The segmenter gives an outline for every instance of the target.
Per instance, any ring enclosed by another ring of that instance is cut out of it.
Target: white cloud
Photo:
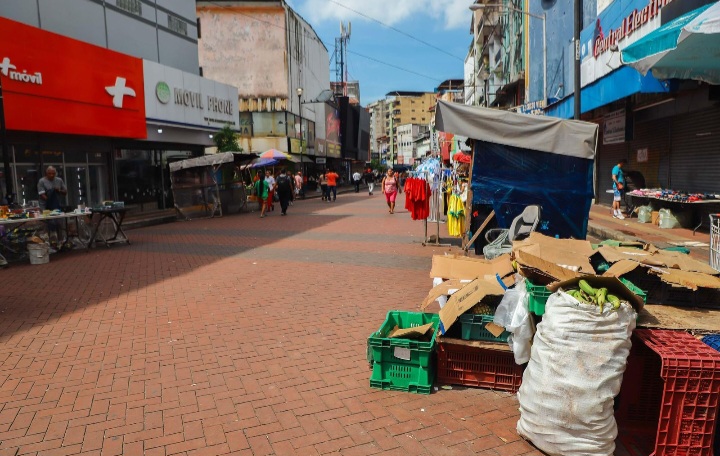
[[[388,25],[396,25],[403,20],[410,19],[419,15],[424,15],[437,20],[447,29],[463,27],[468,27],[471,16],[468,6],[473,0],[333,0],[337,3],[327,0],[306,0],[300,7],[302,14],[312,23],[327,21],[352,20],[365,21],[369,19],[356,14],[353,10],[378,20]],[[340,3],[346,7],[336,4]]]

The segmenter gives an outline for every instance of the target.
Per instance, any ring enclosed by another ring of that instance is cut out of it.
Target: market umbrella
[[[720,84],[720,2],[702,7],[685,14],[662,26],[622,50],[622,62],[638,69],[644,76],[649,70],[657,79],[690,79],[703,81],[712,84]]]
[[[259,155],[260,158],[265,158],[277,160],[286,160],[295,161],[290,155],[278,150],[274,149],[269,149],[268,151],[264,152]]]
[[[258,168],[268,166],[274,166],[279,162],[276,160],[258,157],[254,159],[248,163],[239,168],[243,170],[250,168]]]

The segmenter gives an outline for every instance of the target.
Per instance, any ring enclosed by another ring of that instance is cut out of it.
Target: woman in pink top
[[[383,179],[381,185],[382,190],[386,197],[386,201],[389,208],[389,213],[394,214],[395,203],[396,199],[399,189],[399,184],[398,179],[395,175],[393,169],[388,169],[386,176]]]

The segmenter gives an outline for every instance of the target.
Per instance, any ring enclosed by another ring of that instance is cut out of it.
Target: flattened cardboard
[[[460,345],[471,347],[478,348],[501,351],[508,352],[512,351],[509,346],[506,342],[475,341],[458,339],[454,338],[447,338],[439,336],[436,339],[437,342],[440,342],[445,344]]]
[[[519,263],[523,253],[526,253],[543,260],[547,263],[553,264],[571,272],[570,267],[577,270],[576,277],[579,273],[594,274],[594,269],[588,259],[595,253],[589,241],[568,239],[558,239],[549,237],[533,231],[528,238],[522,241],[513,243],[513,252]],[[553,273],[543,268],[537,268],[551,274]],[[526,261],[533,261],[529,257],[525,256]],[[562,271],[557,270],[556,273],[560,274]]]
[[[675,286],[679,286],[696,291],[699,287],[720,289],[720,278],[703,273],[686,271],[678,269],[653,267],[646,266],[631,260],[621,260],[613,265],[602,275],[610,277],[620,277],[640,267],[644,269],[646,274],[652,274],[657,276],[664,282]]]
[[[489,331],[494,337],[499,337],[505,330],[505,328],[496,324],[492,322],[490,322],[485,325],[485,329]]]
[[[430,277],[440,277],[444,279],[460,279],[471,280],[480,277],[484,277],[488,276],[494,279],[496,274],[503,278],[513,273],[512,262],[509,254],[504,254],[490,261],[482,259],[451,255],[434,255],[432,261],[432,268],[430,272]]]
[[[720,311],[709,309],[696,309],[680,308],[662,305],[653,305],[651,306],[646,306],[639,314],[637,325],[640,328],[682,330],[692,331],[696,333],[716,333],[720,327]]]
[[[515,259],[521,267],[521,271],[527,272],[526,276],[532,280],[533,276],[541,282],[550,283],[554,281],[568,280],[583,275],[578,272],[566,268],[553,263],[537,256],[525,250],[519,250],[515,251]],[[553,280],[542,280],[543,277],[548,277]]]
[[[595,276],[587,276],[583,277],[595,288],[603,287],[607,288],[609,293],[615,295],[621,299],[629,302],[638,313],[644,308],[643,299],[631,292],[617,277]],[[564,290],[573,288],[577,288],[580,278],[576,278],[560,282],[557,282],[547,286],[550,291],[555,292],[560,288]]]
[[[388,334],[387,338],[395,338],[416,339],[421,337],[428,333],[433,327],[433,323],[429,323],[424,325],[410,328],[400,329],[396,328]]]
[[[624,260],[631,260],[645,265],[672,268],[690,272],[697,272],[712,275],[716,275],[720,273],[709,266],[709,264],[699,261],[680,252],[658,250],[653,246],[649,246],[644,249],[639,249],[628,247],[601,246],[598,251],[608,263],[614,263]]]
[[[471,308],[487,295],[504,295],[504,290],[496,280],[492,281],[481,278],[477,278],[451,296],[445,306],[439,311],[440,321],[440,334],[445,334],[459,316],[463,314]]]
[[[419,308],[423,310],[427,307],[440,296],[444,296],[449,294],[449,290],[454,289],[460,289],[466,284],[459,279],[452,279],[443,282],[431,289],[427,296],[420,305]]]

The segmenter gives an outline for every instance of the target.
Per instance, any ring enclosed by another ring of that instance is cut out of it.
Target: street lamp
[[[301,99],[303,92],[303,88],[299,87],[297,89],[298,104],[299,114],[299,122],[300,144],[300,169],[303,173],[303,177],[305,174],[303,164],[303,143],[302,120],[302,106]]]
[[[470,11],[475,11],[482,10],[488,7],[496,7],[500,8],[504,7],[512,11],[542,20],[543,46],[543,71],[544,75],[543,86],[543,98],[545,103],[547,103],[547,58],[546,35],[546,14],[538,15],[516,8],[510,5],[494,4],[474,4],[469,6]]]

